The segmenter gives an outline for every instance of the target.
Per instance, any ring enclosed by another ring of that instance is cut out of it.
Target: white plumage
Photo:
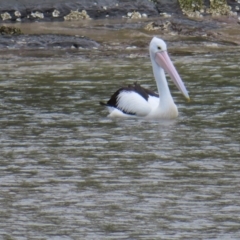
[[[151,110],[151,106],[149,102],[147,101],[140,95],[136,92],[132,91],[121,91],[117,98],[118,105],[118,109],[122,110],[129,113],[136,114],[136,112],[138,116],[145,116],[149,114]]]
[[[171,61],[169,57],[167,52],[167,48],[165,42],[161,39],[154,37],[150,43],[149,50],[153,69],[153,73],[156,81],[159,95],[151,91],[140,86],[139,84],[135,83],[126,87],[124,87],[115,92],[107,103],[100,102],[100,104],[106,106],[110,112],[109,117],[133,117],[156,118],[176,118],[178,115],[178,110],[174,102],[169,89],[164,70],[169,74],[175,84],[187,99],[189,99],[188,93],[179,75]],[[161,98],[160,101],[159,94]]]

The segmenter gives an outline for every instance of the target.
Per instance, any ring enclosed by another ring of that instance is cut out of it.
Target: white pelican
[[[110,100],[106,103],[100,102],[100,104],[106,106],[109,111],[109,117],[130,117],[135,116],[147,118],[152,119],[160,118],[167,119],[176,118],[178,115],[178,110],[171,95],[166,78],[164,70],[167,72],[177,87],[189,101],[189,96],[187,91],[179,75],[169,57],[167,52],[167,48],[166,43],[161,39],[154,36],[150,43],[149,49],[151,61],[153,69],[153,73],[156,81],[159,95],[149,90],[142,87],[136,83],[127,87],[122,87],[111,96]]]

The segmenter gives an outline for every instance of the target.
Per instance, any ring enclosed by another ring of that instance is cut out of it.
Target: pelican
[[[154,36],[150,43],[149,48],[151,63],[152,63],[153,73],[157,84],[158,94],[150,90],[146,89],[142,87],[137,83],[123,87],[118,90],[111,96],[110,100],[106,103],[100,101],[100,104],[107,107],[109,111],[108,117],[133,117],[131,116],[141,117],[149,119],[170,119],[178,117],[178,110],[175,104],[169,89],[165,74],[167,72],[181,93],[189,100],[188,92],[185,87],[183,82],[180,77],[168,55],[166,43],[161,39]]]

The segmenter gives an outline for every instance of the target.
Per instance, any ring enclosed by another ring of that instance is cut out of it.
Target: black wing
[[[116,91],[111,97],[108,101],[107,103],[101,102],[100,101],[100,105],[113,107],[118,109],[126,114],[135,115],[135,113],[126,112],[119,108],[118,107],[118,98],[119,94],[123,91],[128,91],[132,92],[133,91],[137,93],[141,96],[147,101],[148,101],[149,96],[159,97],[159,95],[152,91],[148,89],[142,87],[136,82],[132,85],[128,85],[127,87],[123,87]]]

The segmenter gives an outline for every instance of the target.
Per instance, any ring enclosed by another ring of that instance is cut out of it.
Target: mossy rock
[[[227,5],[227,1],[225,0],[210,0],[210,6],[209,13],[211,13],[213,15],[230,15],[231,13],[231,8]]]
[[[0,26],[0,34],[3,35],[21,35],[22,33],[21,29],[14,27]]]
[[[178,0],[180,5],[181,9],[187,11],[200,11],[198,10],[202,9],[203,5],[203,0]]]

